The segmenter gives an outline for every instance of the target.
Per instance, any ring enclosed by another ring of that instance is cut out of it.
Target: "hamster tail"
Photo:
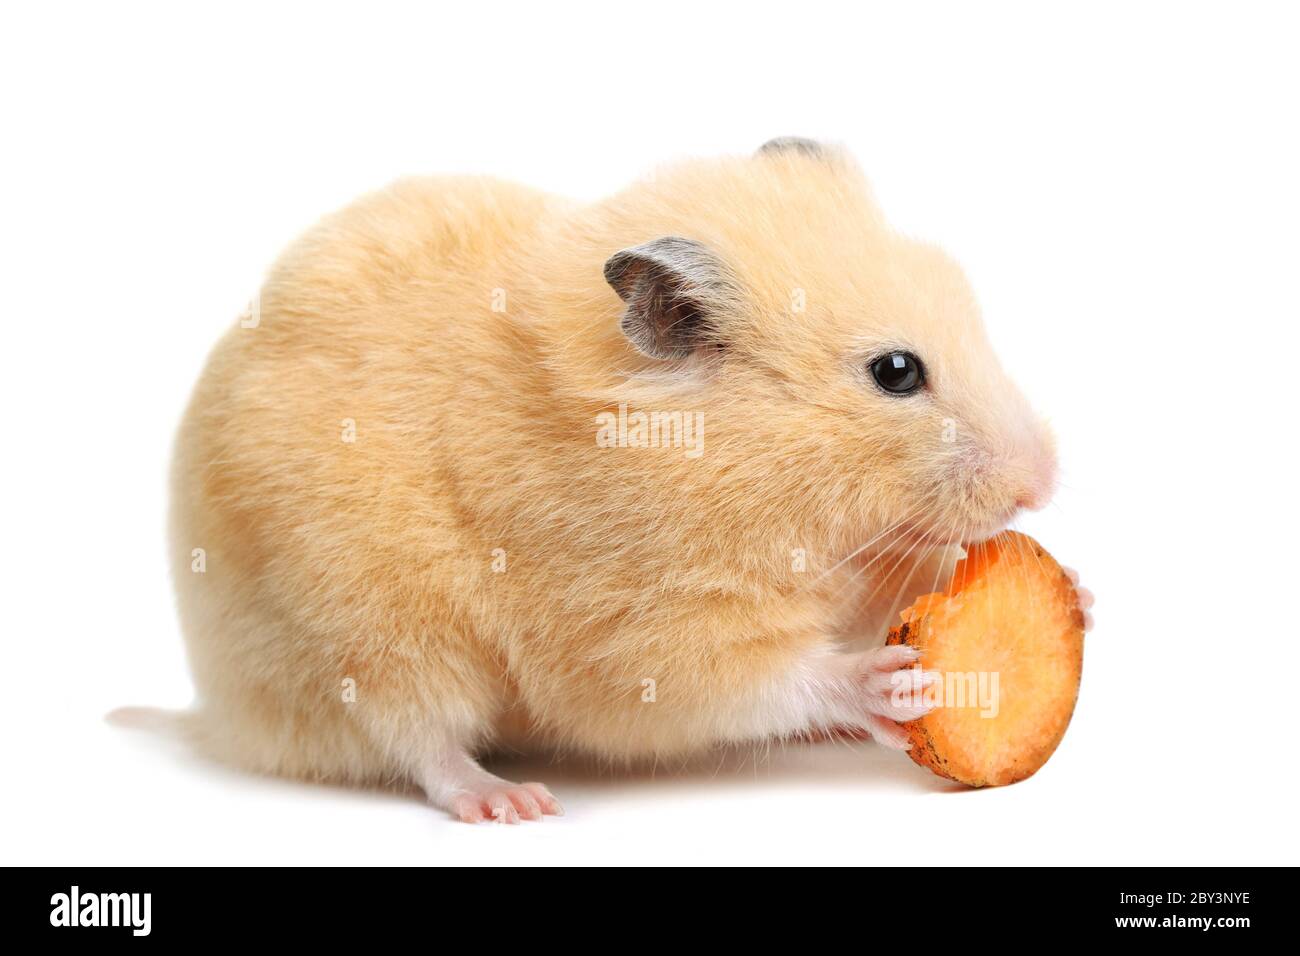
[[[105,718],[110,725],[131,730],[141,730],[180,740],[188,740],[193,737],[196,716],[193,712],[150,707],[122,707],[109,712]]]

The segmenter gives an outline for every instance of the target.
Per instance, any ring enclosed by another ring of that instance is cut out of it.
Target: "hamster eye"
[[[919,359],[907,352],[893,352],[876,359],[870,367],[876,383],[886,392],[899,395],[911,393],[924,385],[924,371]]]

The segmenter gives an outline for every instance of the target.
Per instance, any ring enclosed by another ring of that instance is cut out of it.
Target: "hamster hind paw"
[[[546,815],[563,815],[563,808],[545,786],[539,783],[512,784],[502,779],[485,783],[481,789],[461,792],[449,799],[447,809],[462,821],[469,823],[495,822],[507,824],[517,824],[524,820],[540,820]]]

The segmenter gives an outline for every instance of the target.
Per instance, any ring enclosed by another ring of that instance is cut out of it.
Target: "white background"
[[[269,5],[6,5],[0,23],[3,461],[3,863],[701,863],[1297,863],[1295,501],[1298,190],[1296,20],[1281,4],[928,5],[655,3],[592,5]],[[482,171],[593,199],[674,156],[747,151],[781,133],[837,139],[854,150],[898,226],[944,243],[969,270],[1005,364],[1059,431],[1065,484],[1053,507],[1022,522],[1099,594],[1079,708],[1060,751],[1037,777],[1008,789],[964,793],[874,745],[791,747],[766,759],[635,778],[543,764],[504,771],[550,782],[569,815],[515,828],[454,825],[411,794],[368,793],[257,779],[206,765],[163,741],[106,726],[102,715],[119,704],[186,705],[190,691],[164,558],[165,473],[172,433],[208,348],[244,306],[276,252],[319,215],[402,173]]]

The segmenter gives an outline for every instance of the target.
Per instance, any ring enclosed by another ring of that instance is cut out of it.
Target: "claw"
[[[1075,588],[1079,607],[1084,613],[1084,627],[1085,631],[1091,630],[1094,622],[1093,617],[1089,612],[1095,602],[1095,595],[1088,589],[1080,586],[1080,577],[1078,572],[1072,568],[1064,567],[1062,569]]]
[[[867,720],[868,728],[873,738],[880,744],[890,749],[905,751],[911,749],[911,742],[906,732],[896,722],[880,716],[872,715]]]

